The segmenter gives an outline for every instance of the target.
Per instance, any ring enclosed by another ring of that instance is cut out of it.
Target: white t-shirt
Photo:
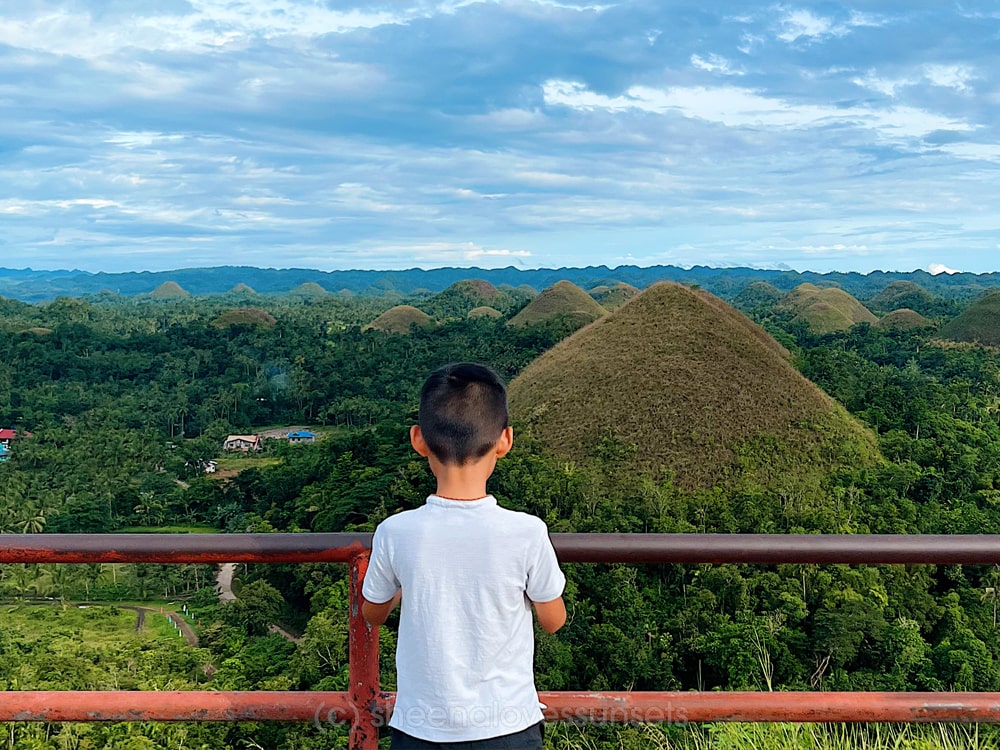
[[[477,740],[519,732],[543,719],[533,676],[533,626],[530,602],[548,602],[562,595],[565,582],[543,521],[534,516],[501,508],[492,495],[475,501],[454,501],[431,495],[423,507],[387,518],[376,528],[368,571],[362,588],[365,599],[378,604],[389,600],[401,587],[402,594],[397,653],[397,698],[390,725],[412,736],[436,743]]]

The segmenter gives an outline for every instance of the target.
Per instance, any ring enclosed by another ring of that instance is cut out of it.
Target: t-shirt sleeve
[[[392,569],[386,542],[386,533],[381,525],[376,529],[373,539],[370,560],[363,584],[362,593],[366,600],[375,604],[379,604],[389,601],[400,588],[400,583]]]
[[[531,602],[547,602],[555,599],[562,595],[565,585],[566,579],[559,567],[557,558],[544,524],[542,524],[536,538],[535,544],[529,553],[526,588],[526,594]]]

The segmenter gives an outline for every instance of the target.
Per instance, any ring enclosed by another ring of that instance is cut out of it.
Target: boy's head
[[[423,439],[436,458],[443,463],[461,465],[482,458],[494,447],[508,425],[508,414],[506,388],[500,376],[488,366],[470,363],[455,363],[436,369],[426,380],[421,390],[418,422]]]

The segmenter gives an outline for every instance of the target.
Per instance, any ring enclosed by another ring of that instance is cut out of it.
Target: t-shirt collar
[[[473,510],[496,506],[497,502],[494,496],[488,495],[482,498],[474,500],[454,500],[448,499],[432,494],[427,497],[427,505],[449,509],[456,509]]]

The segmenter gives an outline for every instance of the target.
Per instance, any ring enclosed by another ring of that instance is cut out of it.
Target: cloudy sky
[[[523,0],[496,2],[457,0],[0,0],[0,266],[116,271],[236,264],[320,269],[665,264],[788,266],[801,270],[942,269],[1000,271],[1000,5],[986,0],[828,3]]]

